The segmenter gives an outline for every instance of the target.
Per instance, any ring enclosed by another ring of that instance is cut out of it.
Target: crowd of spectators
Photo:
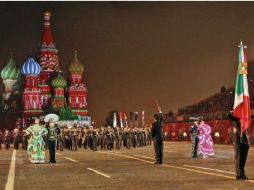
[[[169,122],[185,121],[189,121],[189,117],[196,116],[201,116],[206,120],[218,120],[227,119],[227,113],[233,109],[234,101],[234,88],[230,88],[226,89],[225,87],[222,87],[220,92],[195,104],[179,108],[177,113],[172,114],[172,112],[168,114],[167,115],[167,119],[165,119]],[[254,108],[254,98],[251,98],[251,108]]]

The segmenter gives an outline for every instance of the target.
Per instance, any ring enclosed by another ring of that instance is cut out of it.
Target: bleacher
[[[234,98],[234,88],[232,87],[228,88],[222,87],[220,91],[212,96],[198,102],[198,103],[183,107],[178,109],[178,111],[172,115],[172,113],[169,117],[169,114],[165,115],[167,119],[165,120],[168,122],[177,122],[188,121],[189,117],[194,116],[203,116],[204,120],[222,120],[227,119],[227,113],[232,110],[233,110]],[[251,109],[254,109],[254,97],[250,96],[251,105]]]

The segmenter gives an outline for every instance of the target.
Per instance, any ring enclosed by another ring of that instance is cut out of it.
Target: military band
[[[153,140],[155,155],[155,164],[163,164],[163,142],[162,127],[163,115],[159,113],[154,114],[155,120],[151,128],[133,128],[125,127],[121,128],[103,127],[98,128],[91,126],[89,127],[73,125],[71,128],[66,126],[59,126],[50,120],[48,124],[45,126],[48,131],[48,135],[45,139],[45,143],[48,144],[50,159],[50,163],[56,163],[55,156],[55,149],[62,151],[66,150],[75,151],[79,149],[89,149],[96,152],[99,149],[103,151],[115,149],[117,150],[134,148],[138,147],[151,146]],[[232,122],[232,129],[231,138],[234,145],[235,158],[236,180],[249,180],[245,172],[245,168],[249,147],[249,141],[247,132],[241,133],[241,126],[238,118],[233,117],[232,114],[228,114],[229,118]],[[28,137],[26,133],[17,129],[16,129],[11,133],[8,129],[4,132],[0,132],[0,150],[2,141],[6,145],[6,149],[10,149],[11,139],[13,139],[14,148],[18,150],[20,141],[24,150],[28,148]],[[198,130],[197,119],[194,119],[190,127],[190,131],[192,139],[192,157],[197,158],[198,136]]]
[[[146,146],[151,145],[152,139],[150,129],[144,128],[136,128],[132,129],[128,128],[120,128],[102,127],[98,128],[90,127],[82,127],[72,128],[62,127],[61,132],[57,139],[57,149],[62,150],[64,148],[69,150],[76,151],[80,148],[94,150],[92,151],[97,151],[98,149],[103,150],[122,149],[123,147],[127,149]]]

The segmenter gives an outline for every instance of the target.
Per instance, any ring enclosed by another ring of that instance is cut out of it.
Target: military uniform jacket
[[[232,118],[230,118],[232,122],[232,127],[230,135],[233,142],[238,144],[239,143],[244,143],[249,144],[249,142],[247,132],[243,132],[242,135],[242,139],[241,136],[241,125],[239,119],[238,119],[233,116],[230,117]]]
[[[163,141],[162,128],[161,122],[159,121],[157,121],[153,123],[152,126],[151,132],[152,136],[152,138],[155,138],[159,141]]]

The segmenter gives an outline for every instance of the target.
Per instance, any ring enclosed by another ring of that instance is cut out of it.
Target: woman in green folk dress
[[[26,130],[26,134],[31,136],[28,142],[28,148],[27,148],[29,156],[31,163],[44,163],[45,161],[45,147],[44,149],[45,143],[43,139],[43,136],[47,134],[48,132],[46,128],[42,125],[40,125],[40,120],[36,118],[34,124],[31,124]]]

